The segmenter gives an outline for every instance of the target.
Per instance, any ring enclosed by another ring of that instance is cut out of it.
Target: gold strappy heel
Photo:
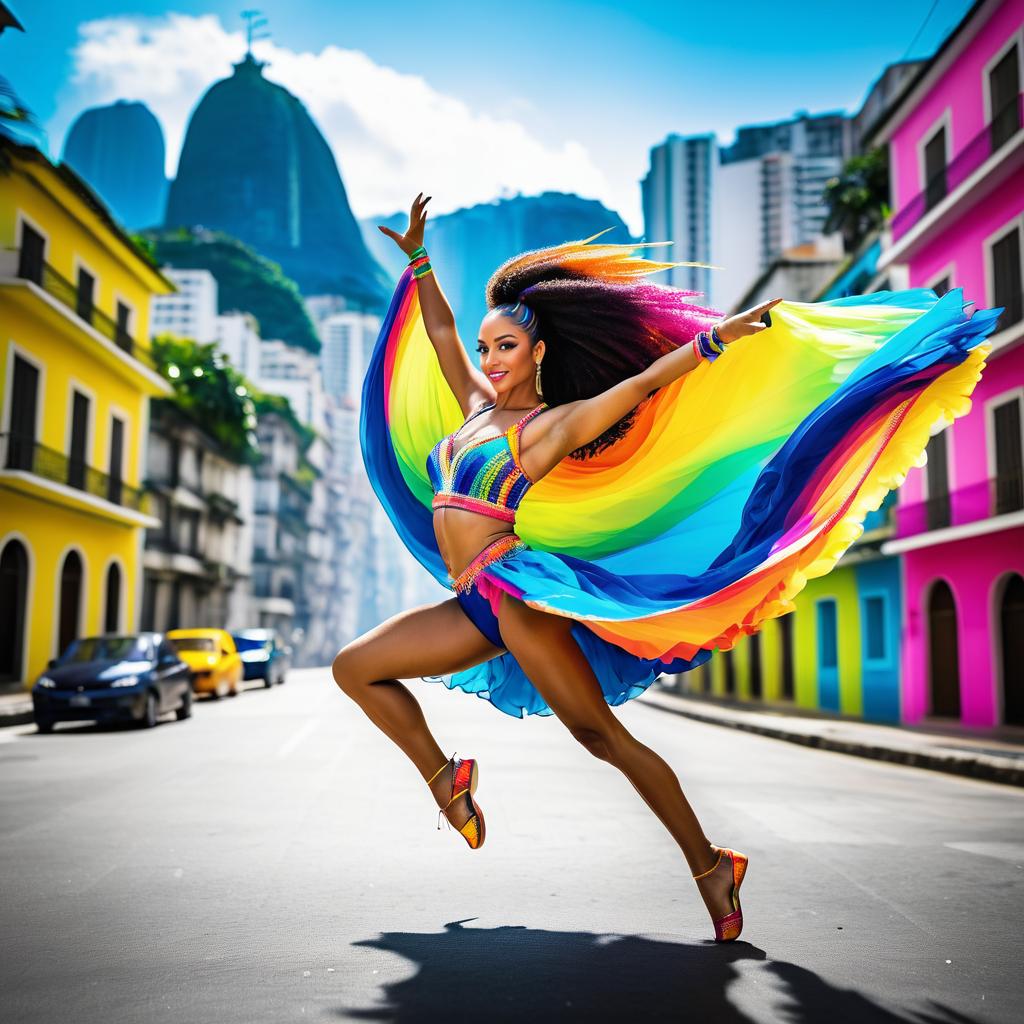
[[[485,824],[483,814],[471,795],[477,788],[479,772],[476,759],[457,760],[454,755],[428,780],[428,785],[451,763],[454,767],[452,778],[451,796],[445,807],[439,809],[438,830],[442,815],[451,829],[451,823],[447,817],[446,811],[460,796],[467,795],[473,813],[469,819],[457,830],[466,840],[471,849],[477,849],[484,844],[485,832]]]

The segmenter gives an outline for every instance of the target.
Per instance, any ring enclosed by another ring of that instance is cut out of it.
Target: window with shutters
[[[1018,46],[1015,42],[988,73],[988,83],[990,107],[989,135],[991,148],[993,153],[1015,135],[1020,126],[1020,68]]]
[[[1011,228],[992,242],[989,247],[989,257],[992,291],[991,306],[1004,308],[995,330],[1000,331],[1024,319],[1024,280],[1022,276],[1020,223],[1014,223]]]
[[[884,662],[888,660],[888,648],[886,630],[886,598],[882,593],[865,597],[863,605],[863,615],[865,635],[865,658],[868,663],[875,662]]]
[[[941,126],[924,145],[925,207],[930,210],[947,195],[946,126]]]
[[[931,437],[927,445],[926,482],[927,487],[926,516],[928,529],[934,530],[949,526],[951,521],[949,489],[947,431],[943,431]]]
[[[1022,400],[1020,394],[991,406],[991,435],[994,446],[994,463],[995,469],[993,514],[999,515],[1024,509],[1024,459],[1022,455],[1024,440],[1022,433]]]
[[[838,646],[837,605],[835,599],[826,599],[817,602],[818,624],[818,663],[821,668],[836,668],[838,664]]]

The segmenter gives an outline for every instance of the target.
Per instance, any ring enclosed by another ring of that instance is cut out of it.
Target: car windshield
[[[60,663],[77,663],[106,660],[121,661],[142,661],[151,659],[151,647],[148,639],[135,636],[106,636],[85,638],[75,641],[60,659]]]
[[[217,649],[214,640],[210,638],[200,638],[185,637],[181,638],[169,638],[174,646],[178,651],[198,651],[213,652]]]
[[[269,638],[239,636],[235,636],[236,645],[239,652],[243,652],[253,650],[265,649],[269,650],[272,646],[272,642]]]

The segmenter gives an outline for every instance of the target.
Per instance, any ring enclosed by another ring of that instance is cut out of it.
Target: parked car
[[[232,634],[243,663],[245,679],[263,679],[268,689],[275,683],[283,684],[290,664],[291,648],[284,645],[279,635],[273,629],[251,628]]]
[[[32,687],[33,715],[39,733],[50,733],[56,722],[89,720],[100,721],[134,721],[144,727],[153,727],[162,713],[174,710],[179,721],[188,718],[192,709],[192,693],[189,668],[178,656],[172,645],[159,632],[131,635],[107,635],[82,638],[73,642],[59,658],[53,660]]]
[[[208,693],[215,700],[226,694],[234,697],[240,693],[243,676],[243,667],[233,639],[226,630],[212,628],[170,630],[167,635],[179,655],[188,665],[192,672],[192,687],[196,694]]]

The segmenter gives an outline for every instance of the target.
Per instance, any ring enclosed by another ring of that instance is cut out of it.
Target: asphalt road
[[[618,711],[628,726],[674,765],[712,840],[750,854],[743,939],[729,947],[712,944],[710,923],[674,844],[622,776],[575,744],[555,719],[511,720],[478,698],[415,681],[441,746],[481,760],[480,802],[487,816],[488,843],[476,853],[453,831],[435,829],[435,807],[415,770],[334,686],[326,671],[295,672],[285,686],[196,707],[193,719],[179,724],[170,714],[151,732],[64,725],[46,737],[25,726],[0,730],[0,998],[4,1022],[119,1022],[466,1021],[935,1022],[1020,1021],[1024,986],[1020,963],[1024,793],[1005,787],[818,751],[687,720],[635,701]]]

